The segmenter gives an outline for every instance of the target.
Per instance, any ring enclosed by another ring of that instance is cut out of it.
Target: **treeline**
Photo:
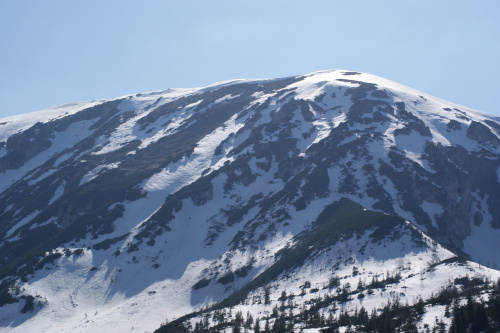
[[[218,309],[202,314],[193,326],[189,321],[180,322],[178,321],[162,326],[157,332],[213,333],[217,332],[250,333],[298,333],[307,328],[318,328],[324,333],[337,333],[341,327],[346,327],[346,332],[384,333],[389,332],[430,332],[435,333],[500,332],[500,280],[495,283],[479,278],[463,277],[455,280],[440,292],[424,302],[421,298],[414,304],[402,303],[398,297],[391,298],[382,308],[374,309],[369,313],[364,307],[349,311],[342,306],[352,293],[344,285],[335,296],[329,295],[319,296],[299,306],[295,304],[293,295],[287,295],[284,290],[270,314],[262,318],[254,318],[249,312],[245,315],[240,311],[235,312],[231,309]],[[418,325],[428,306],[445,306],[444,316],[452,323],[448,326],[442,318],[436,318],[432,324]],[[381,282],[374,281],[363,288],[368,290]]]

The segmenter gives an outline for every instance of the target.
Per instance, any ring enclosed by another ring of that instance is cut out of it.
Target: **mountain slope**
[[[310,271],[317,255],[321,262],[333,260],[327,249],[360,237],[370,249],[359,262],[343,253],[337,260],[348,260],[347,271],[355,265],[374,272],[373,264],[397,268],[389,259],[412,261],[414,253],[421,263],[407,275],[425,274],[426,267],[458,254],[492,267],[500,266],[500,118],[466,109],[372,75],[342,71],[325,71],[297,77],[268,80],[235,80],[197,89],[174,89],[52,109],[49,113],[0,119],[0,256],[1,302],[5,314],[0,325],[21,331],[44,324],[46,332],[55,325],[67,329],[120,331],[133,325],[144,331],[155,329],[166,319],[170,320],[229,297],[236,289],[249,291],[238,300],[245,299],[267,284],[285,279],[282,274],[289,270],[292,277],[310,275],[319,282],[328,279],[326,274]],[[497,278],[497,271],[469,264],[448,269],[445,263],[437,266],[451,276],[462,276],[472,269],[482,275]],[[361,213],[336,217],[346,225],[326,223],[342,206]],[[395,253],[376,258],[377,241],[386,240]],[[32,297],[37,305],[22,313]],[[407,230],[391,237],[393,229]],[[287,288],[298,290],[294,284],[286,281]],[[326,234],[324,243],[316,240]],[[430,280],[437,287],[443,283]]]

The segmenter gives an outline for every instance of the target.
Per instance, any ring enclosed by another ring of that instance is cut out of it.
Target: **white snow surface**
[[[428,215],[431,220],[434,227],[438,228],[438,225],[436,221],[436,218],[443,214],[444,210],[441,205],[440,205],[436,203],[431,203],[427,201],[423,200],[421,207]]]
[[[113,163],[106,165],[101,165],[96,167],[91,170],[86,174],[83,176],[79,184],[80,185],[81,185],[94,179],[104,170],[108,170],[118,168],[118,167],[120,163],[116,162],[118,163]]]
[[[212,133],[208,135],[199,142],[192,155],[183,159],[154,175],[144,184],[143,189],[149,192],[168,189],[171,194],[180,189],[199,177],[203,171],[210,167],[219,168],[223,163],[230,159],[223,159],[219,161],[214,161],[214,152],[217,147],[229,134],[237,132],[243,126],[243,122],[236,123],[236,114],[222,127],[217,129]]]
[[[34,112],[2,118],[0,118],[0,142],[4,141],[11,135],[27,129],[38,122],[47,122],[73,114],[87,108],[103,103],[104,99],[91,102],[74,102],[60,105]]]

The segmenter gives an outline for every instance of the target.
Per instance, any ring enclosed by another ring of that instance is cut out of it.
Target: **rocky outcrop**
[[[467,129],[467,137],[480,142],[489,142],[494,144],[500,147],[500,139],[494,134],[492,132],[487,126],[481,123],[474,121],[473,120]]]

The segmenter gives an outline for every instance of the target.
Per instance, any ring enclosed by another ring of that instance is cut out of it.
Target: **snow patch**
[[[189,104],[188,104],[183,108],[188,109],[193,108],[199,105],[203,100],[201,98],[199,101]]]
[[[28,223],[34,218],[42,211],[38,210],[31,213],[18,222],[17,221],[16,225],[9,229],[7,233],[6,234],[5,239],[7,239],[11,237],[17,230]],[[19,236],[17,236],[14,238],[9,239],[9,241],[14,241],[19,239]]]
[[[178,112],[172,116],[168,126],[159,130],[153,135],[150,137],[143,138],[140,145],[139,145],[138,149],[143,149],[162,138],[175,132],[175,131],[179,126],[188,121],[191,117],[193,113],[182,112]],[[166,119],[162,118],[161,119],[164,123]]]
[[[53,217],[51,218],[45,222],[41,223],[34,224],[30,226],[30,230],[46,225],[54,223],[59,227],[61,227],[57,222],[57,218],[55,217]]]
[[[422,209],[427,213],[430,218],[432,222],[432,226],[438,229],[438,225],[436,219],[437,218],[444,213],[444,210],[441,205],[437,204],[438,203],[433,203],[423,200],[422,204],[421,205]]]
[[[44,123],[76,113],[90,107],[103,103],[105,100],[97,100],[99,101],[87,102],[78,102],[63,104],[39,111],[18,115],[8,117],[0,119],[0,142],[7,140],[7,138],[13,134],[21,132],[29,128],[38,122]]]
[[[240,96],[241,94],[236,95],[228,94],[214,101],[215,104],[228,101],[236,98]]]
[[[65,181],[63,180],[61,184],[62,185],[59,185],[55,192],[53,196],[50,200],[48,204],[49,205],[56,201],[64,192],[65,186]]]
[[[49,176],[53,174],[58,170],[56,169],[50,169],[38,177],[30,180],[28,183],[31,187],[32,186]]]
[[[106,165],[101,165],[94,168],[85,174],[80,181],[79,186],[83,185],[85,183],[90,181],[94,179],[104,170],[108,170],[118,168],[120,162],[115,162],[117,163],[113,163]]]
[[[143,189],[148,192],[163,190],[168,188],[170,193],[174,193],[179,189],[187,185],[200,176],[202,172],[213,165],[217,166],[220,163],[213,163],[213,153],[219,144],[232,133],[235,133],[245,125],[242,122],[236,123],[237,113],[227,121],[222,127],[218,128],[212,133],[204,137],[198,144],[190,157],[184,157],[179,161],[170,165],[151,177],[144,184]]]
[[[69,152],[60,156],[54,163],[54,167],[57,167],[62,163],[68,159],[72,156],[73,156],[74,152]]]

